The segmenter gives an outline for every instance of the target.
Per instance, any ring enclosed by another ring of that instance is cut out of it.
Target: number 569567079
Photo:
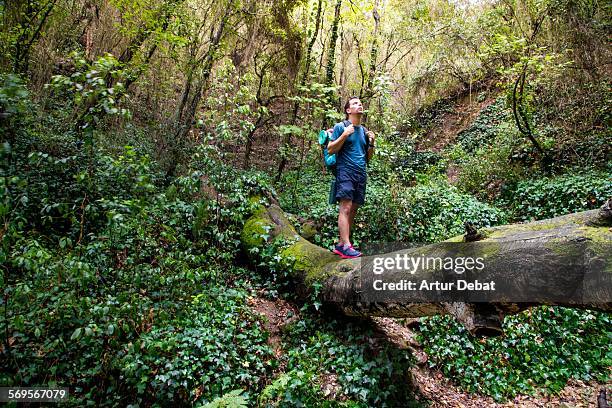
[[[8,402],[12,401],[19,402],[51,402],[63,400],[67,398],[69,394],[69,391],[67,387],[0,387],[0,402]]]

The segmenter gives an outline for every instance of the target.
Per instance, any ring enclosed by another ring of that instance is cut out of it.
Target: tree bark
[[[373,16],[375,24],[371,49],[370,54],[370,62],[365,90],[362,88],[360,92],[360,97],[365,98],[365,109],[367,110],[370,104],[370,98],[374,95],[373,86],[373,82],[376,75],[376,66],[378,55],[378,49],[379,45],[378,43],[380,20],[380,16],[378,10],[380,1],[376,0],[373,11]]]
[[[257,104],[258,108],[255,110],[257,119],[252,129],[247,136],[244,156],[243,161],[243,168],[248,169],[250,166],[250,157],[256,132],[268,124],[273,119],[273,115],[261,109],[262,108],[268,108],[272,101],[280,97],[280,95],[272,95],[265,99],[262,96],[262,91],[264,87],[264,79],[270,65],[274,57],[272,54],[259,70],[257,68],[257,58],[253,57],[255,75],[258,77],[258,86],[255,100]]]
[[[474,334],[501,334],[504,315],[517,313],[530,307],[544,304],[611,311],[612,307],[610,300],[609,270],[612,263],[612,253],[609,249],[612,242],[612,198],[599,210],[592,210],[524,224],[514,224],[484,229],[479,233],[485,238],[477,243],[466,243],[471,249],[470,256],[487,256],[481,243],[496,245],[500,243],[512,243],[513,251],[501,249],[492,255],[488,253],[489,259],[500,261],[512,271],[517,271],[517,290],[522,290],[520,280],[536,269],[528,261],[521,248],[528,248],[535,242],[545,245],[563,242],[587,242],[588,251],[570,255],[587,259],[583,271],[588,274],[598,262],[603,262],[607,281],[601,288],[594,287],[587,303],[578,303],[564,300],[552,302],[473,302],[411,302],[393,301],[371,302],[364,299],[364,286],[362,282],[362,268],[372,262],[372,256],[359,259],[340,259],[328,250],[315,245],[299,235],[281,208],[276,205],[259,206],[245,224],[241,237],[242,244],[249,255],[258,252],[253,250],[282,238],[290,242],[277,252],[284,259],[293,262],[290,274],[297,284],[297,292],[306,297],[314,285],[319,285],[322,301],[335,307],[347,315],[354,316],[418,317],[450,313]],[[463,242],[465,237],[459,236],[443,242],[397,252],[406,253],[442,254],[446,251],[450,242]],[[557,273],[562,281],[564,271],[561,263]],[[553,255],[551,261],[562,260],[563,254]],[[599,248],[594,256],[591,252],[594,247]],[[380,256],[394,256],[396,253],[388,253]],[[408,272],[403,272],[407,278],[412,278]]]
[[[328,51],[326,71],[325,82],[327,86],[331,85],[333,81],[333,77],[335,66],[335,54],[336,44],[338,36],[338,29],[340,21],[340,12],[341,8],[342,0],[337,0],[335,7],[335,11],[334,18],[331,29],[331,36]]]

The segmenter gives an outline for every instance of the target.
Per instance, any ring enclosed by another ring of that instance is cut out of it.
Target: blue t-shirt
[[[336,165],[338,173],[343,172],[366,174],[366,138],[363,125],[354,126],[354,132],[346,138],[342,147],[336,155]],[[345,129],[344,123],[337,123],[334,127],[331,139],[333,141],[339,138]]]

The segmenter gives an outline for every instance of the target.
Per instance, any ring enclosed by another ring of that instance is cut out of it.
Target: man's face
[[[349,101],[349,106],[346,111],[349,115],[354,114],[363,114],[363,107],[362,103],[359,98],[354,98]]]

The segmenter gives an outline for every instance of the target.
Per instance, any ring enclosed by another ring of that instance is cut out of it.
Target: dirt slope
[[[468,128],[475,120],[478,116],[481,110],[492,104],[495,100],[495,96],[489,96],[479,103],[473,95],[466,95],[458,99],[453,106],[452,111],[443,113],[436,117],[434,121],[435,125],[423,136],[417,142],[417,150],[421,151],[428,150],[432,150],[438,152],[448,145],[454,142],[457,135]]]

